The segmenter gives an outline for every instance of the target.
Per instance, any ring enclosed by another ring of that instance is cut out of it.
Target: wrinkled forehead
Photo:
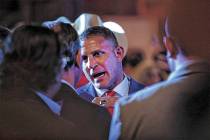
[[[89,54],[95,51],[105,51],[112,50],[114,46],[113,42],[109,39],[105,39],[104,37],[100,36],[91,36],[87,38],[82,41],[81,42],[82,47],[81,50],[81,54]]]

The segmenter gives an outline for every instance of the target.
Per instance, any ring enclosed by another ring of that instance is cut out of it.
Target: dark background
[[[69,18],[71,20],[76,20],[74,19],[80,15],[80,14],[85,12],[97,14],[100,16],[105,15],[127,15],[125,16],[133,15],[137,15],[138,0],[0,0],[0,24],[5,26],[10,27],[14,26],[16,23],[21,21],[28,22],[41,22],[48,19],[48,20],[57,18],[59,16],[65,16]]]

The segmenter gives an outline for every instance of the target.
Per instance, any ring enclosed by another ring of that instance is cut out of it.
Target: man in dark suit
[[[124,55],[124,50],[122,46],[119,46],[115,36],[112,31],[107,28],[100,26],[95,26],[89,28],[81,34],[81,41],[82,47],[80,50],[80,54],[82,58],[82,68],[85,75],[89,81],[89,83],[81,87],[77,90],[80,96],[86,100],[106,107],[112,107],[115,102],[119,97],[126,96],[131,93],[144,88],[144,85],[138,83],[131,78],[125,75],[123,71],[122,62]],[[109,91],[114,91],[115,93],[111,97],[105,94]]]
[[[210,45],[209,32],[207,30],[210,24],[208,20],[209,13],[208,0],[201,1],[197,0],[177,0],[172,3],[171,8],[165,27],[166,35],[164,38],[164,43],[167,50],[167,55],[172,72],[167,80],[161,83],[156,84],[144,90],[137,92],[133,96],[125,98],[116,103],[115,110],[111,126],[110,135],[109,139],[114,140],[118,139],[122,140],[126,140],[130,139],[135,140],[176,140],[180,139],[193,140],[210,140],[210,134],[209,132],[210,128],[210,68],[209,63]]]
[[[61,102],[62,108],[60,116],[76,124],[80,124],[80,128],[82,131],[83,135],[88,135],[94,139],[98,139],[102,140],[104,139],[108,139],[109,130],[111,118],[107,110],[104,108],[88,102],[84,100],[79,96],[77,94],[74,88],[80,78],[81,72],[79,66],[76,61],[76,55],[80,47],[78,35],[75,29],[69,24],[61,21],[51,26],[54,32],[58,33],[59,37],[63,44],[61,50],[62,48],[62,53],[63,67],[64,71],[62,73],[62,80],[61,87],[57,94],[55,95],[53,99],[58,102]]]
[[[61,70],[60,55],[60,47],[58,39],[55,33],[44,27],[33,26],[27,25],[29,26],[23,26],[16,29],[11,38],[11,46],[12,50],[6,54],[3,62],[0,68],[1,77],[0,90],[0,140],[7,139],[83,139],[86,137],[80,135],[79,124],[76,124],[59,116],[61,111],[61,106],[52,100],[53,97],[56,93],[60,84],[60,74]]]

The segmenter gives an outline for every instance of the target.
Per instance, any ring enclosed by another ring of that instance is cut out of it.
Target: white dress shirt
[[[112,90],[114,91],[118,94],[116,95],[120,97],[127,96],[128,96],[130,81],[129,82],[128,78],[125,74],[124,79]],[[106,89],[101,89],[95,88],[98,96],[100,97],[104,95],[108,90]]]

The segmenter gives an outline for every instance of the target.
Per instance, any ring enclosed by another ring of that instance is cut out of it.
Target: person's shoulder
[[[129,81],[130,81],[130,89],[129,93],[133,93],[146,87],[145,86],[143,83],[138,82],[129,76],[127,76]]]
[[[120,98],[118,102],[117,101],[118,105],[122,106],[126,106],[130,104],[133,104],[140,103],[149,98],[152,96],[154,96],[154,94],[158,94],[160,91],[160,90],[164,88],[167,82],[166,81],[162,81],[164,82],[157,83],[153,85],[145,87],[144,89],[138,90],[132,94],[126,97],[124,97]]]
[[[87,104],[90,104],[88,106],[93,109],[94,109],[96,113],[97,113],[99,118],[105,118],[109,120],[111,120],[111,117],[108,111],[105,107],[102,107],[92,103],[87,102]]]
[[[60,87],[64,89],[60,90],[59,94],[57,95],[55,100],[60,100],[64,99],[64,104],[65,108],[67,107],[68,109],[72,108],[73,110],[75,110],[75,108],[73,108],[72,107],[73,106],[78,106],[76,107],[77,113],[79,109],[80,114],[81,112],[85,112],[83,113],[86,114],[86,117],[93,117],[101,115],[103,116],[104,115],[105,117],[108,116],[108,112],[105,108],[92,103],[86,100],[80,96],[76,94],[76,90],[75,92],[74,89],[69,86],[65,84],[62,84],[62,87]],[[67,91],[74,91],[74,93],[71,93]]]
[[[76,90],[75,90],[73,86],[72,88],[72,86],[65,83],[61,83],[60,91],[63,92],[61,91],[66,92],[75,93],[76,95]]]
[[[111,121],[111,117],[107,109],[106,108],[92,103],[81,97],[78,98],[81,98],[76,100],[78,101],[74,101],[72,102],[77,102],[77,109],[81,110],[79,112],[81,113],[82,111],[85,115],[86,120],[94,120],[98,123],[107,124],[105,123],[110,123]]]
[[[142,83],[141,83],[130,77],[129,78],[132,84],[136,85],[136,86],[144,88],[146,86]]]
[[[72,86],[70,86],[65,83],[61,83],[61,86],[57,93],[54,97],[54,100],[71,99],[76,96],[78,96],[75,90]]]

